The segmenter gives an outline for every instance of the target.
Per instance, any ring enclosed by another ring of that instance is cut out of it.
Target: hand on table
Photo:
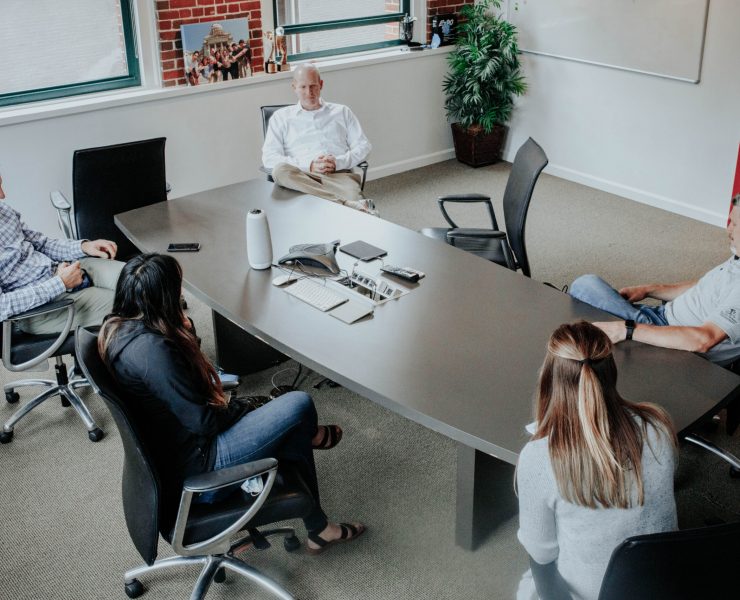
[[[99,240],[86,241],[81,244],[82,251],[89,256],[111,259],[115,258],[117,251],[117,247],[116,243],[108,240],[98,239]]]

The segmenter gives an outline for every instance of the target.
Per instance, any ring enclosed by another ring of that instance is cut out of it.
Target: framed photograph
[[[251,54],[249,39],[249,24],[247,18],[240,18],[190,24],[181,26],[181,32],[186,78],[189,85],[198,85],[246,77],[252,75]]]
[[[437,32],[440,38],[440,45],[443,46],[453,44],[455,41],[456,35],[457,15],[453,14],[441,14],[436,17],[437,21]]]

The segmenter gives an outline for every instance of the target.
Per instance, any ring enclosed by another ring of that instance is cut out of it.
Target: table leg
[[[462,444],[458,444],[457,457],[457,494],[456,517],[456,544],[464,549],[472,551],[500,524],[515,515],[517,511],[517,502],[513,487],[514,477],[514,466]]]
[[[250,374],[274,366],[289,359],[289,358],[250,334],[215,311],[212,311],[214,333],[218,365],[226,372],[239,375]]]

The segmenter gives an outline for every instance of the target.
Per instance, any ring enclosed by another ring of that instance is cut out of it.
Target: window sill
[[[192,87],[184,86],[165,88],[141,89],[100,93],[74,97],[73,99],[62,99],[8,107],[0,109],[0,127],[121,106],[182,97],[195,94],[223,91],[232,91],[246,86],[261,85],[291,78],[290,72],[270,74],[262,74],[243,79]],[[404,60],[411,60],[448,54],[455,46],[447,46],[441,48],[412,52],[396,48],[346,55],[311,61],[318,65],[323,73]]]

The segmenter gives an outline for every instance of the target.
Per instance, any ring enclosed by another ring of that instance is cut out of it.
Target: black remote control
[[[389,265],[385,265],[381,267],[381,271],[395,276],[410,282],[415,283],[420,279],[420,274],[419,272],[399,267]]]

